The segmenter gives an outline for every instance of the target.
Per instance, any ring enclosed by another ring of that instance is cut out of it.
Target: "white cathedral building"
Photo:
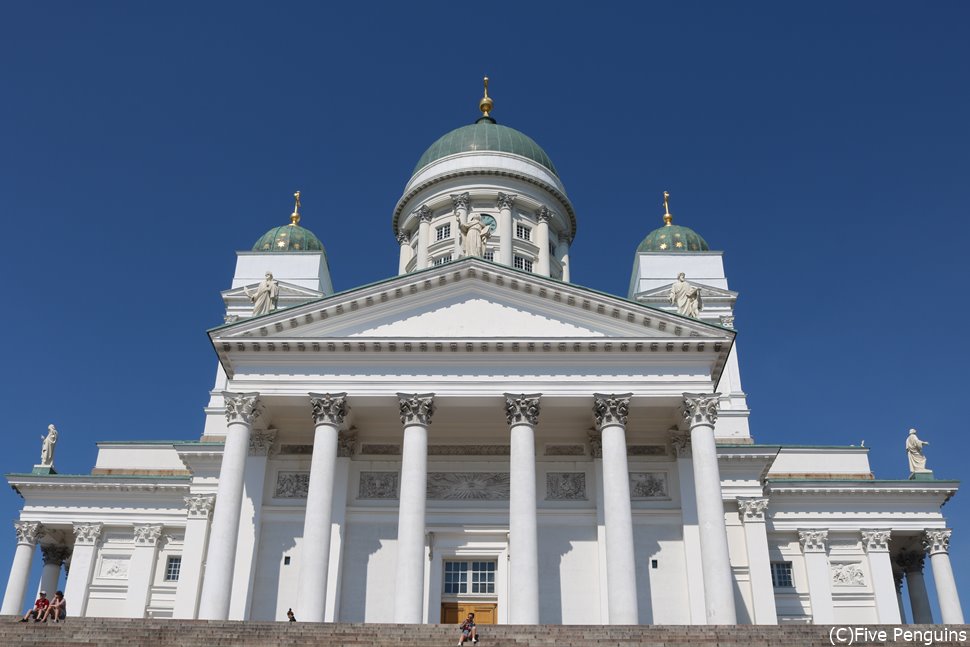
[[[208,331],[219,364],[199,436],[182,440],[102,442],[90,474],[58,474],[49,462],[6,477],[24,500],[2,614],[19,613],[39,587],[51,592],[62,582],[71,615],[284,621],[290,607],[300,621],[440,623],[474,611],[480,624],[715,624],[964,622],[948,552],[950,531],[940,509],[959,486],[921,471],[907,481],[875,478],[864,446],[774,445],[769,427],[752,439],[732,312],[738,293],[729,289],[722,254],[670,216],[637,247],[628,295],[607,294],[572,283],[570,248],[579,220],[553,162],[532,138],[494,121],[487,92],[479,120],[441,136],[420,158],[391,216],[400,251],[398,276],[334,294],[326,254],[315,234],[300,226],[299,203],[289,223],[273,228],[238,256],[232,285],[224,292],[226,323]],[[932,617],[923,568],[932,568],[942,618]],[[43,559],[41,582],[30,582],[32,562]],[[905,579],[913,617],[905,617],[901,590]]]

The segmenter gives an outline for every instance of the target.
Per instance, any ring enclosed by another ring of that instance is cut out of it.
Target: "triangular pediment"
[[[738,293],[734,291],[708,285],[695,281],[688,281],[690,284],[700,288],[701,298],[715,298],[736,300]],[[673,282],[665,285],[640,292],[635,295],[637,299],[644,299],[653,300],[660,298],[666,299],[670,292]]]
[[[213,341],[252,339],[308,340],[319,339],[500,339],[505,338],[538,339],[615,338],[658,339],[699,338],[730,341],[734,334],[718,327],[602,293],[475,259],[465,260],[391,279],[209,331]]]
[[[279,292],[280,298],[297,298],[305,300],[313,300],[321,298],[325,293],[284,281],[277,281],[279,285]],[[255,294],[261,281],[255,281],[253,283],[223,291],[221,294],[225,301],[240,299],[249,299],[248,294]]]

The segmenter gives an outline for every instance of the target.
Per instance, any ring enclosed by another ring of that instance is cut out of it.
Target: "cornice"
[[[191,477],[187,476],[100,475],[48,475],[38,476],[27,474],[5,474],[9,485],[22,496],[29,491],[66,491],[105,492],[151,492],[188,493]]]
[[[781,495],[815,495],[838,496],[880,495],[885,496],[914,495],[944,497],[941,505],[957,492],[960,481],[920,481],[898,480],[860,480],[856,479],[836,480],[792,479],[769,479],[766,484],[766,494],[770,496]]]

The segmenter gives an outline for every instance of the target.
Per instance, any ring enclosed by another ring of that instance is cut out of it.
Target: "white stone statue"
[[[53,465],[54,451],[58,436],[58,432],[53,424],[48,425],[48,433],[46,436],[42,436],[42,448],[40,465],[50,467]]]
[[[910,429],[908,437],[906,441],[906,450],[908,457],[910,473],[921,473],[932,472],[926,468],[926,459],[922,452],[922,448],[929,443],[918,438],[916,429]]]
[[[253,316],[257,316],[266,314],[276,309],[279,292],[279,286],[278,281],[274,280],[271,272],[267,272],[264,279],[259,285],[254,295],[249,293],[247,288],[246,293],[254,304],[253,311]]]
[[[474,212],[469,215],[467,224],[462,223],[460,218],[456,213],[456,220],[462,236],[462,256],[468,257],[469,256],[484,257],[485,247],[487,241],[491,235],[491,229],[487,224],[483,223],[479,214]]]
[[[700,294],[700,289],[686,281],[685,274],[682,272],[678,274],[677,281],[672,284],[669,296],[669,302],[676,305],[679,314],[697,319],[702,306]]]

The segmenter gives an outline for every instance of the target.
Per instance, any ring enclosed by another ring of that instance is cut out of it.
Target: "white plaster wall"
[[[257,621],[286,620],[286,612],[289,607],[297,608],[296,598],[303,527],[303,510],[295,511],[264,513],[256,560],[252,594],[251,619]],[[290,557],[290,565],[284,565],[285,557]]]
[[[156,560],[147,609],[147,617],[160,618],[171,618],[173,613],[176,592],[178,581],[165,581],[167,561],[170,556],[181,556],[185,550],[184,541],[184,530],[165,528],[157,551]]]
[[[868,449],[860,447],[829,448],[819,447],[782,447],[769,472],[769,478],[785,474],[824,474],[867,475],[872,474],[868,459]]]
[[[599,571],[596,528],[594,518],[589,517],[580,521],[557,520],[540,517],[538,525],[540,622],[544,624],[598,624],[602,622],[599,612]]]
[[[340,622],[393,622],[394,590],[394,577],[396,558],[396,523],[373,523],[353,521],[348,523],[345,543],[343,587],[340,603]]]
[[[266,252],[238,251],[236,267],[231,286],[232,289],[259,282],[263,280],[267,271],[272,272],[276,280],[289,282],[307,288],[320,291],[328,295],[333,293],[332,282],[325,252]]]
[[[171,444],[148,444],[99,442],[98,447],[98,455],[96,460],[95,469],[118,469],[131,470],[135,469],[154,470],[186,470],[186,467]]]
[[[128,573],[134,548],[133,532],[131,528],[105,528],[102,533],[102,544],[98,547],[89,590],[89,597],[85,615],[89,617],[127,617],[126,599],[128,586]],[[72,613],[69,605],[67,613]]]
[[[676,253],[650,252],[641,252],[636,254],[628,299],[635,294],[670,284],[683,271],[688,281],[725,289],[729,289],[723,266],[723,252],[717,251],[708,252]]]
[[[639,624],[689,624],[690,616],[682,526],[673,523],[663,522],[642,515],[635,517],[634,532],[635,561],[637,572],[637,587]],[[657,559],[657,568],[652,568],[653,559]]]

